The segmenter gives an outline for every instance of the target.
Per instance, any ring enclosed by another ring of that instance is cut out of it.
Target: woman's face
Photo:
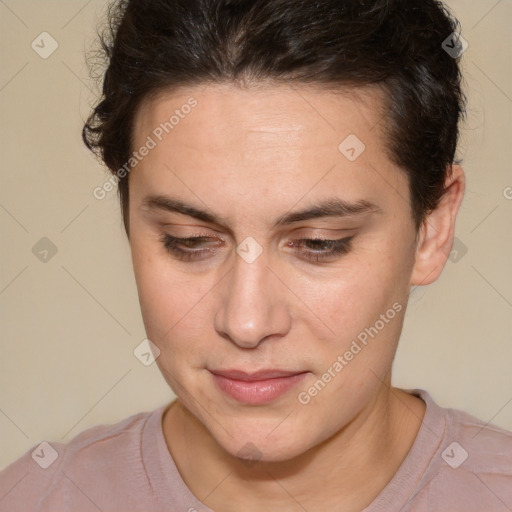
[[[130,200],[129,213],[131,250],[146,335],[161,351],[156,363],[181,402],[228,452],[235,455],[248,446],[255,446],[262,460],[287,460],[306,451],[339,431],[367,408],[387,380],[401,330],[414,262],[416,245],[406,176],[388,158],[382,138],[379,94],[365,90],[357,97],[304,88],[293,89],[283,86],[244,90],[226,84],[182,90],[149,100],[137,113],[133,148],[141,157],[129,175]],[[307,241],[316,238],[340,242]],[[267,370],[276,373],[254,375]]]

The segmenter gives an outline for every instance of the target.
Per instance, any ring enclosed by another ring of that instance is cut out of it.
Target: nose
[[[241,348],[255,348],[265,340],[274,337],[282,337],[289,331],[291,324],[291,318],[288,311],[287,304],[290,297],[286,296],[287,289],[268,265],[268,262],[264,251],[256,260],[249,263],[236,254],[233,268],[221,283],[219,307],[215,316],[215,328],[219,335],[227,339]]]

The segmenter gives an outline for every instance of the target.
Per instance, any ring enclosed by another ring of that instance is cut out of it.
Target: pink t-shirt
[[[0,472],[0,512],[213,512],[195,497],[182,480],[164,439],[161,420],[167,404],[153,411],[136,414],[113,425],[99,425],[81,432],[67,444],[53,442],[34,445],[27,453]],[[406,390],[423,399],[427,406],[423,422],[412,447],[396,474],[370,505],[363,512],[512,512],[512,433],[481,421],[461,411],[439,407],[425,390]]]

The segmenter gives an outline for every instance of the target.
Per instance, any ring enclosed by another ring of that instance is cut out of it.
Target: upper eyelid
[[[331,241],[333,242],[346,240],[347,241],[353,238],[356,235],[348,235],[350,236],[334,237],[317,236],[309,237],[305,236],[299,237],[294,237],[293,240],[304,241],[324,241],[328,242]],[[223,238],[213,236],[205,235],[195,235],[184,237],[179,237],[165,233],[164,236],[176,240],[186,240],[207,239],[218,240]]]
[[[313,242],[320,241],[345,244],[351,244],[356,235],[352,233],[352,235],[331,238],[325,237],[298,237],[292,238],[292,242]],[[179,237],[164,233],[162,238],[160,239],[164,244],[170,240],[177,242],[184,241],[191,241],[203,239],[210,239],[214,241],[218,240],[217,237],[212,237],[208,235],[199,235],[201,234],[185,237]],[[194,252],[194,247],[188,247],[183,251]],[[201,250],[210,250],[198,248],[195,252],[199,252]],[[315,250],[310,248],[310,252]]]
[[[360,226],[341,229],[332,229],[317,227],[316,228],[303,226],[299,228],[294,229],[292,234],[285,235],[295,239],[314,239],[337,240],[355,235],[360,230]],[[220,234],[203,231],[192,232],[189,236],[183,236],[175,235],[168,233],[164,230],[163,234],[172,238],[179,239],[210,238],[216,240],[223,240],[230,237],[230,235],[226,236]],[[303,230],[334,231],[338,233],[336,234],[332,233],[327,235],[323,233],[312,235],[300,235],[295,233],[298,231],[305,231]]]
[[[351,241],[358,236],[354,235],[334,239],[324,238],[298,238],[294,240],[295,242],[314,241],[321,241],[332,242],[331,246],[326,249],[317,249],[309,247],[298,249],[294,247],[294,251],[303,255],[300,257],[309,263],[318,264],[327,263],[335,261],[342,257],[353,249]],[[166,233],[160,238],[161,242],[168,251],[173,253],[177,259],[189,262],[200,262],[206,260],[200,255],[207,254],[215,254],[216,251],[210,247],[189,247],[181,248],[177,247],[181,240],[185,240],[205,238],[211,238],[206,236],[175,237]]]

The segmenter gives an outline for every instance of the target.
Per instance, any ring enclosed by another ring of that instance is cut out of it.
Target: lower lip
[[[224,393],[240,402],[255,405],[268,403],[276,399],[284,394],[299,383],[305,377],[306,373],[302,373],[294,375],[257,381],[245,381],[237,380],[214,374],[212,374],[217,385]]]

